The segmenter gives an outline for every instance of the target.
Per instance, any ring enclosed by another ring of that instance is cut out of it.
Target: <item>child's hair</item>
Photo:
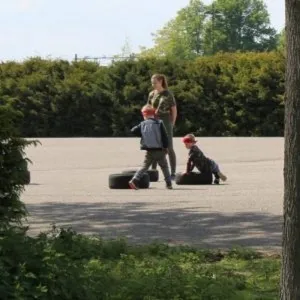
[[[145,116],[154,116],[156,111],[154,107],[152,105],[148,104],[146,105],[144,105],[141,110],[142,114]]]
[[[164,89],[168,89],[168,85],[166,76],[163,74],[155,74],[151,77],[158,80],[159,81],[161,81],[162,85],[162,86]]]
[[[182,143],[196,143],[197,141],[194,135],[195,134],[187,134],[187,135],[183,137],[182,141],[184,142]]]

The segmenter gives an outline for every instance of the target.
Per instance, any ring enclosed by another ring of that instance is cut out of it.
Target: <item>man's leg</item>
[[[166,154],[162,151],[162,152],[157,153],[157,157],[155,157],[155,158],[161,169],[163,173],[166,184],[166,186],[168,189],[172,189],[172,184],[171,177],[169,169],[168,162],[166,158]]]
[[[144,174],[149,168],[154,159],[151,151],[147,151],[145,155],[144,161],[142,166],[134,175],[132,179],[129,183],[130,187],[133,189],[138,189],[138,184],[140,180]]]

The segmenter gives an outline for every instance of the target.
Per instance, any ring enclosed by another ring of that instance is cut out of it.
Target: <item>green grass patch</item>
[[[25,300],[29,299],[90,300],[102,299],[109,300],[215,300],[219,299],[248,300],[260,300],[278,299],[279,283],[280,257],[265,257],[251,250],[243,249],[234,249],[226,253],[216,251],[200,250],[188,247],[171,247],[167,245],[155,243],[150,245],[136,246],[129,245],[125,240],[107,241],[78,234],[70,230],[62,230],[54,229],[49,233],[33,238],[12,232],[8,233],[0,239],[0,291],[1,299],[12,299]]]

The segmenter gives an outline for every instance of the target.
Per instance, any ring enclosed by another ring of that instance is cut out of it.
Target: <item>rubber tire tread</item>
[[[149,169],[147,172],[150,178],[150,182],[158,182],[159,180],[159,171],[155,169]],[[138,170],[126,170],[121,173],[124,173],[133,174]]]
[[[213,174],[211,173],[200,173],[192,172],[188,174],[177,173],[175,177],[175,183],[178,185],[208,185],[212,184],[213,178]]]
[[[129,184],[129,182],[132,178],[134,174],[122,173],[120,174],[110,174],[109,177],[109,188],[112,189],[130,189]],[[145,189],[149,188],[150,184],[150,179],[148,174],[146,173],[145,173],[139,182],[139,183],[138,187],[141,189]]]

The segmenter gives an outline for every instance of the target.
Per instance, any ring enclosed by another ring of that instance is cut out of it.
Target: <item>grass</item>
[[[0,239],[0,289],[1,299],[16,299],[25,300],[29,299],[92,300],[100,299],[111,300],[218,300],[261,300],[278,299],[279,283],[280,257],[267,257],[252,250],[239,248],[223,253],[219,251],[200,250],[189,247],[171,247],[167,245],[158,243],[140,246],[128,245],[125,240],[105,241],[98,238],[89,237],[75,233],[71,230],[54,229],[49,233],[33,238],[12,232]]]

